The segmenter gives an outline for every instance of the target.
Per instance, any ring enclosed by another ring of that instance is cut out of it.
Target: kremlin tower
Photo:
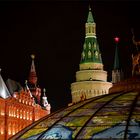
[[[32,54],[31,56],[32,60],[31,67],[29,75],[29,86],[34,98],[35,98],[36,103],[39,103],[40,104],[41,95],[41,91],[40,88],[37,87],[37,78],[35,66],[34,61],[35,57],[36,56]]]
[[[77,71],[76,74],[76,82],[72,83],[71,85],[72,103],[74,103],[78,102],[82,100],[88,99],[92,97],[101,95],[105,94],[109,94],[108,93],[109,88],[112,86],[112,83],[107,82],[107,72],[103,70],[103,65],[101,55],[99,48],[99,46],[96,35],[96,24],[94,21],[91,10],[89,7],[89,11],[87,21],[85,25],[86,29],[85,41],[83,47],[83,49],[81,57],[81,61],[79,67],[80,67],[80,71]]]
[[[132,31],[133,37],[132,36],[132,41],[134,45],[133,47],[134,51],[133,53],[132,51],[132,75],[131,77],[124,80],[123,78],[123,80],[121,79],[118,80],[117,78],[114,80],[114,84],[113,85],[109,90],[110,93],[118,92],[123,91],[129,91],[136,90],[140,90],[140,51],[139,49],[140,45],[140,41],[136,41],[135,38],[134,34]],[[112,71],[112,80],[113,78],[113,71],[114,71],[114,78],[115,76],[116,75],[116,78],[117,76],[117,74],[120,74],[119,67],[117,67],[118,65],[119,64],[117,58],[118,60],[118,55],[116,58],[117,50],[115,53],[115,61],[114,66],[116,66],[114,70]],[[115,69],[116,70],[116,73],[115,73]]]
[[[115,49],[115,54],[114,63],[114,67],[112,71],[112,83],[116,83],[121,81],[123,78],[123,73],[120,69],[120,65],[118,52],[118,48],[119,38],[117,37],[114,38],[116,44]]]

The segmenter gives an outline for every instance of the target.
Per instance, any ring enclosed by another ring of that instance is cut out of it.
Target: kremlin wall
[[[34,55],[31,55],[32,59],[31,69],[29,75],[29,86],[26,80],[25,86],[23,89],[18,83],[14,81],[9,79],[6,85],[1,76],[0,74],[0,78],[0,126],[0,140],[6,140],[8,139],[15,134],[34,122],[47,115],[51,113],[50,112],[51,107],[47,100],[45,89],[42,91],[45,93],[42,93],[41,89],[37,87],[37,77],[35,69],[34,60]]]

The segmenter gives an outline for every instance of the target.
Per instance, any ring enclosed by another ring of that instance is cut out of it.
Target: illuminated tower
[[[78,102],[81,100],[87,99],[92,97],[108,93],[108,89],[113,85],[111,83],[107,82],[107,72],[103,70],[103,65],[101,55],[99,48],[99,46],[96,35],[96,24],[94,21],[91,10],[89,7],[89,11],[87,21],[85,25],[86,31],[85,40],[81,57],[81,61],[79,67],[80,67],[80,71],[77,71],[76,74],[76,82],[72,83],[71,86],[72,101],[73,103]]]
[[[47,97],[45,92],[46,92],[45,88],[43,91],[44,93],[42,99],[42,103],[45,108],[48,104]]]
[[[48,102],[46,94],[46,89],[44,87],[43,91],[44,93],[42,99],[42,104],[45,109],[49,111],[51,108],[50,104]]]
[[[36,56],[32,54],[31,56],[32,60],[31,67],[29,75],[29,87],[32,94],[35,99],[36,103],[40,104],[41,93],[41,89],[37,87],[37,77],[34,61],[35,57]]]
[[[119,57],[118,52],[118,48],[119,38],[117,37],[114,38],[116,46],[115,51],[114,65],[114,67],[112,71],[112,83],[116,83],[122,80],[122,76],[123,74],[121,70],[120,71]]]
[[[36,56],[32,54],[31,56],[32,60],[31,68],[30,71],[29,76],[29,80],[30,84],[35,85],[36,87],[37,81],[37,77],[35,67],[34,61],[35,57]]]

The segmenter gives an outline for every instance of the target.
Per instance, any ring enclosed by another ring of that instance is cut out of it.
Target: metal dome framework
[[[113,138],[126,139],[135,139],[140,138],[140,92],[134,91],[130,91],[128,92],[114,93],[100,96],[89,99],[76,104],[64,109],[60,110],[45,117],[26,128],[12,138],[17,140],[30,140],[35,139],[33,140],[48,139],[109,139]]]

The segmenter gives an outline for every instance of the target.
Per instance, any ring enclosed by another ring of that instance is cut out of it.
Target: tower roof
[[[87,23],[93,23],[94,22],[93,15],[92,16],[91,8],[89,6],[89,11],[87,21]]]
[[[46,89],[44,87],[43,92],[43,97],[47,97],[46,94]]]
[[[6,88],[5,81],[4,83],[2,76],[1,78],[1,73],[0,76],[0,97],[5,99],[9,97],[11,97],[10,91],[9,93],[7,86]],[[0,70],[1,72],[1,68]]]
[[[96,38],[90,38],[92,37],[88,38],[85,38],[85,40],[83,48],[82,56],[81,63],[87,63],[91,62],[96,63],[102,63],[102,61],[101,54],[99,49],[99,45]]]
[[[35,67],[34,61],[35,57],[36,56],[32,54],[31,56],[32,60],[31,69],[30,68],[29,78],[29,82],[32,84],[36,85],[37,81],[37,77]]]
[[[114,64],[114,70],[121,68],[120,67],[119,61],[118,48],[118,43],[116,43],[115,53]]]
[[[91,10],[91,8],[89,8],[88,19],[87,18],[86,29],[85,41],[84,43],[82,55],[81,59],[81,63],[98,63],[102,64],[102,60],[101,55],[99,48],[99,46],[96,35],[96,25],[95,25],[96,23],[94,22]]]

